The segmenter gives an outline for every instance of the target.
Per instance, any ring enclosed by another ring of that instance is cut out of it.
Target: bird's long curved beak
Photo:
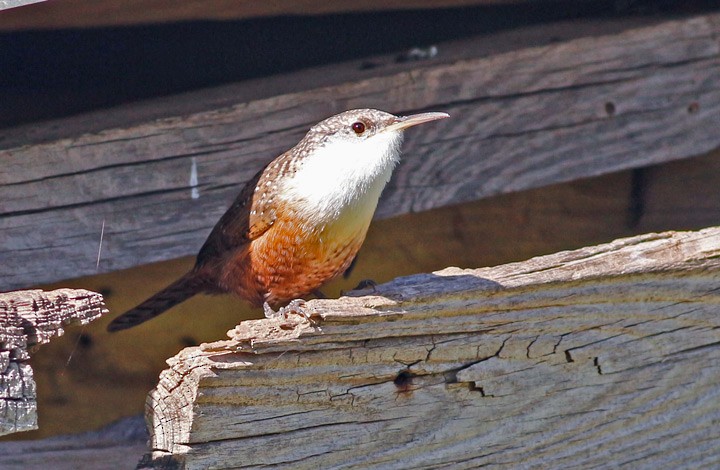
[[[398,117],[396,121],[387,126],[383,131],[392,131],[403,130],[416,125],[449,117],[449,114],[442,112],[430,112],[428,113],[424,113],[407,116]]]

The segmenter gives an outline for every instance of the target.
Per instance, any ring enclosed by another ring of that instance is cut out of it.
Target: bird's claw
[[[275,312],[266,301],[263,306],[263,308],[265,317],[271,319],[287,319],[292,315],[297,315],[302,317],[309,322],[314,323],[312,316],[314,315],[305,308],[306,305],[306,301],[302,299],[294,299],[288,303],[288,305],[281,307]]]
[[[269,302],[264,302],[263,306],[264,316],[269,319],[272,319],[280,317],[280,311],[279,309],[277,313],[272,309],[268,303]]]

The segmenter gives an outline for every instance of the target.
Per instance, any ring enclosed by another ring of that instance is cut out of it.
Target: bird
[[[108,331],[119,331],[141,324],[197,294],[234,294],[257,307],[263,306],[267,317],[273,312],[272,308],[310,295],[327,282],[341,274],[351,265],[364,240],[382,192],[399,160],[404,131],[413,126],[449,117],[447,113],[431,112],[400,116],[375,109],[353,109],[334,115],[311,127],[299,143],[270,162],[249,181],[214,227],[197,255],[194,267],[173,283],[132,309],[114,319],[108,326]]]

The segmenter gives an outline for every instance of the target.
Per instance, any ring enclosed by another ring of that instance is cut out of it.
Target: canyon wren
[[[275,306],[309,295],[348,268],[362,245],[382,191],[399,159],[404,130],[412,126],[448,117],[447,113],[425,113],[401,117],[373,109],[359,109],[343,112],[314,125],[298,144],[272,161],[250,180],[215,226],[199,252],[194,268],[175,282],[131,310],[114,319],[108,326],[109,332],[127,329],[151,319],[198,293],[233,293],[256,306],[264,306],[266,314]]]

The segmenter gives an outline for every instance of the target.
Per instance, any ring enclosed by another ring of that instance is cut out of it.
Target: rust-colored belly
[[[356,230],[338,230],[332,226],[312,227],[296,222],[278,220],[265,234],[236,252],[224,264],[220,281],[223,287],[250,301],[255,305],[260,305],[266,301],[272,306],[306,296],[346,270],[359,250],[364,240],[369,222],[359,225]]]

